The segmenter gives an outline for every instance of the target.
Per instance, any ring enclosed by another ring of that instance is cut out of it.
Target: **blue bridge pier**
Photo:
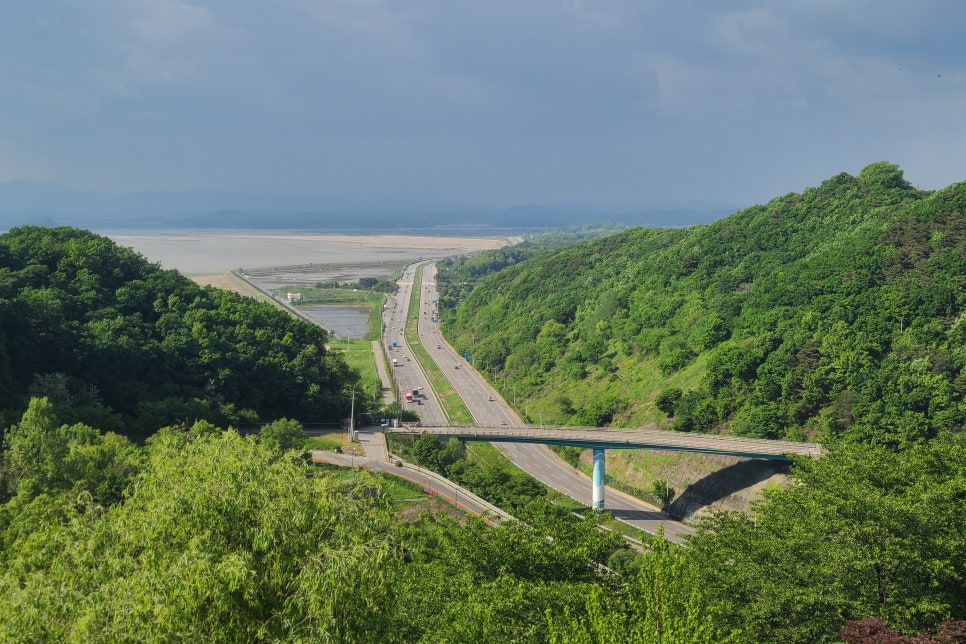
[[[593,484],[592,491],[592,507],[599,510],[604,510],[605,484],[605,453],[603,449],[595,448],[593,451],[593,465],[592,480]]]

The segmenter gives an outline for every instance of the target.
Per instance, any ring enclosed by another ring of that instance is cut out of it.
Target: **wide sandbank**
[[[106,236],[122,246],[131,248],[162,267],[177,270],[200,283],[238,290],[238,282],[232,279],[230,272],[239,268],[255,269],[311,263],[342,270],[355,265],[370,265],[375,262],[382,262],[391,267],[426,258],[438,258],[498,248],[517,241],[502,237],[451,237],[388,235],[346,235],[303,233],[288,231],[251,231],[111,229],[97,232]]]

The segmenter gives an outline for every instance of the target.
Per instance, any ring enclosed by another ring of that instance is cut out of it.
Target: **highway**
[[[435,287],[436,264],[428,264],[424,267],[420,292],[421,302],[417,329],[419,338],[462,399],[479,427],[527,427],[524,423],[472,366],[443,340],[437,325],[432,322],[433,301],[438,299]],[[510,460],[518,467],[546,485],[561,492],[583,504],[590,505],[592,489],[591,479],[564,462],[544,446],[530,443],[497,443]],[[668,519],[657,509],[635,498],[608,487],[606,491],[605,508],[613,516],[638,529],[654,534],[662,525],[666,539],[682,544],[686,535],[693,533],[694,529],[682,523]]]
[[[396,393],[404,408],[417,412],[423,423],[436,426],[448,425],[449,421],[425,374],[412,356],[412,351],[405,339],[405,324],[412,294],[414,276],[418,265],[411,265],[405,269],[398,283],[398,289],[395,297],[389,296],[383,316],[384,331],[383,336],[383,345],[389,347],[394,340],[397,344],[396,350],[387,350],[387,368],[392,370],[399,389]],[[411,403],[406,401],[405,392],[415,390],[419,393]]]

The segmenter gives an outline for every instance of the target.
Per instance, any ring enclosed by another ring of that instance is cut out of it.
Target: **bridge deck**
[[[789,454],[816,458],[824,454],[824,448],[819,444],[677,432],[653,429],[585,429],[573,428],[563,429],[495,427],[403,427],[387,429],[389,433],[417,435],[424,433],[455,437],[465,441],[508,442],[566,445],[590,449],[649,449],[696,452],[775,460],[789,460]]]

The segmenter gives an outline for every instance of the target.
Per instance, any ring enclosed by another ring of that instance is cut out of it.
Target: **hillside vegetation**
[[[901,316],[882,321],[883,352],[857,365],[845,360],[831,366],[856,379],[844,386],[832,377],[816,421],[854,386],[856,401],[869,384],[887,378],[950,383],[946,400],[926,389],[925,411],[895,400],[881,414],[920,414],[928,441],[906,436],[907,449],[840,440],[821,460],[794,463],[795,485],[770,489],[749,513],[717,513],[701,519],[687,549],[647,535],[645,552],[635,556],[616,537],[534,496],[527,484],[461,463],[461,447],[422,441],[413,451],[513,502],[520,521],[493,528],[473,517],[463,523],[398,509],[385,482],[362,471],[350,476],[315,468],[301,458],[302,425],[284,416],[335,413],[354,375],[324,349],[325,333],[253,300],[196,286],[93,234],[69,229],[19,229],[0,237],[0,392],[6,412],[0,462],[0,641],[671,642],[962,642],[966,636],[966,533],[962,519],[966,488],[966,433],[941,429],[958,421],[955,331],[960,293],[952,265],[959,254],[958,209],[908,188],[899,176],[897,191],[896,214],[857,221],[852,231],[879,228],[871,248],[884,257],[909,251],[905,244],[887,245],[887,230],[924,230],[926,242],[901,273],[909,285],[895,305]],[[712,390],[705,375],[722,355],[757,356],[751,304],[720,314],[720,338],[672,367],[663,338],[685,337],[708,313],[668,330],[656,347],[618,355],[620,322],[633,310],[616,307],[593,323],[594,336],[607,337],[595,361],[578,360],[583,330],[601,303],[598,293],[565,318],[538,321],[537,342],[557,341],[562,363],[584,366],[588,393],[635,361],[665,370],[686,393],[661,398],[678,419],[685,416],[687,399],[705,390],[712,402],[725,390],[749,405],[770,356],[793,334],[798,308],[762,326],[759,335],[780,330],[753,374]],[[834,308],[840,319],[815,322],[816,373],[833,354],[830,327],[846,324],[836,343],[864,347],[877,328],[859,303],[887,286],[873,286]],[[690,248],[657,243],[662,236],[694,242],[699,231],[635,231],[550,256],[594,258],[591,248],[639,258]],[[194,413],[225,418],[275,418],[257,437],[241,435],[209,421],[185,422]],[[931,304],[915,300],[950,280],[949,313],[927,317]],[[509,352],[499,368],[525,394],[519,355]],[[112,430],[154,426],[167,423],[141,446]],[[740,302],[770,275],[748,270],[736,290]],[[536,277],[548,282],[554,266],[539,257],[520,263],[542,267]],[[864,255],[853,256],[854,281],[873,270]],[[531,300],[533,311],[555,302],[553,290]],[[506,317],[506,329],[526,325],[525,316]],[[486,280],[476,290],[501,288],[502,280]],[[856,419],[838,434],[858,437]],[[847,283],[831,272],[825,288]],[[883,364],[894,353],[895,375]],[[696,269],[679,279],[699,282]],[[919,359],[930,368],[904,368]],[[594,279],[612,278],[603,267]]]
[[[327,333],[319,327],[304,323],[271,305],[224,290],[201,287],[175,271],[165,270],[102,236],[72,228],[21,227],[0,235],[0,428],[20,417],[31,395],[48,397],[63,421],[89,423],[101,429],[127,433],[154,430],[169,423],[201,420],[238,425],[290,416],[306,422],[337,422],[349,409],[348,391],[360,376],[348,369],[340,356],[326,351]]]
[[[799,462],[797,475],[802,484],[769,492],[751,514],[720,514],[703,521],[687,549],[643,534],[649,548],[639,556],[627,550],[616,535],[596,530],[596,516],[580,520],[538,498],[515,507],[521,520],[492,529],[475,517],[461,524],[439,517],[397,511],[384,483],[363,471],[350,478],[308,465],[296,451],[285,451],[301,428],[283,419],[259,436],[243,437],[205,422],[161,429],[140,448],[121,436],[81,424],[63,425],[47,398],[34,398],[17,424],[7,429],[0,469],[0,640],[7,642],[82,641],[584,642],[695,642],[799,643],[836,642],[842,628],[854,634],[847,642],[962,642],[966,629],[963,577],[966,572],[966,539],[961,518],[966,479],[966,434],[946,435],[900,453],[877,446],[844,446],[818,461]],[[900,638],[892,629],[908,634],[937,631],[937,638]],[[487,485],[509,491],[516,487],[486,474]]]
[[[963,323],[966,270],[966,183],[930,193],[911,186],[896,165],[879,161],[854,176],[842,173],[805,192],[779,197],[708,225],[682,229],[636,229],[542,254],[506,267],[459,298],[458,307],[443,312],[444,329],[461,352],[468,352],[530,419],[578,425],[640,426],[659,423],[683,431],[710,431],[769,438],[872,442],[897,447],[910,445],[964,423],[966,328]],[[444,289],[464,279],[457,270],[440,276]]]

